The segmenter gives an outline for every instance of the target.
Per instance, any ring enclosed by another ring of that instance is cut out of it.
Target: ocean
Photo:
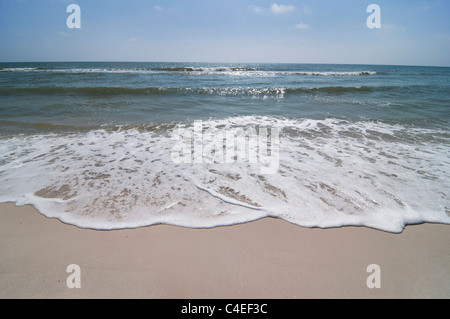
[[[159,224],[204,228],[243,223],[271,216],[305,227],[363,226],[395,233],[401,232],[406,225],[428,222],[450,224],[450,68],[405,66],[294,64],[157,63],[0,63],[0,201],[33,206],[42,214],[79,227],[104,230],[141,227]]]

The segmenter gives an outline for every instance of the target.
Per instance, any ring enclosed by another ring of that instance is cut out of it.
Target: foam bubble
[[[449,211],[450,203],[446,192],[450,185],[449,141],[437,131],[366,121],[353,122],[335,119],[317,120],[247,116],[203,121],[203,129],[235,133],[241,128],[277,128],[279,133],[279,163],[277,172],[266,174],[261,173],[261,163],[246,160],[226,162],[203,161],[174,162],[171,155],[176,142],[173,138],[174,131],[181,129],[193,129],[193,123],[170,125],[164,130],[151,126],[147,129],[129,127],[122,129],[98,129],[86,132],[31,135],[22,135],[4,139],[0,145],[0,202],[13,201],[20,205],[31,204],[44,214],[81,227],[99,229],[131,228],[163,223],[192,227],[212,227],[246,222],[268,216],[275,216],[306,227],[335,227],[349,225],[361,225],[398,233],[407,224],[425,222],[450,223]]]

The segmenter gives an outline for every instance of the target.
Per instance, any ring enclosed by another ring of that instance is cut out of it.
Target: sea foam
[[[337,227],[350,225],[365,226],[392,232],[401,232],[405,225],[426,222],[450,223],[448,195],[445,190],[450,189],[450,145],[438,131],[369,121],[349,121],[330,118],[323,120],[243,116],[203,121],[204,128],[215,128],[232,134],[243,128],[277,128],[279,133],[279,162],[278,171],[262,175],[259,163],[244,161],[220,163],[205,161],[185,163],[174,162],[171,157],[174,145],[173,135],[176,129],[193,129],[193,123],[172,124],[163,129],[133,127],[47,134],[21,135],[2,139],[0,146],[0,201],[33,205],[43,214],[83,228],[104,229],[134,228],[162,223],[190,227],[211,227],[241,223],[272,216],[306,227]]]

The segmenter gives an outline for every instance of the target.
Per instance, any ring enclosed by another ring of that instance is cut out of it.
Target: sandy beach
[[[281,220],[268,218],[246,224],[208,229],[193,229],[162,225],[143,228],[113,231],[100,231],[81,229],[44,216],[29,206],[17,207],[13,204],[0,204],[0,298],[183,298],[254,299],[267,298],[284,299],[307,298],[450,298],[450,253],[447,246],[450,241],[450,229],[448,225],[426,224],[407,227],[401,235],[360,227],[350,227],[331,229],[312,229],[300,227]],[[66,282],[68,276],[67,265],[79,264],[81,288],[68,289]],[[369,289],[366,282],[371,273],[366,272],[370,264],[379,264],[381,288]]]

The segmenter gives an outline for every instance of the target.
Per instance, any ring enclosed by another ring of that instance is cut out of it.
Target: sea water
[[[405,225],[426,222],[450,223],[450,68],[364,65],[173,63],[86,63],[0,63],[0,201],[33,205],[43,214],[83,228],[104,229],[134,228],[162,223],[190,227],[211,227],[241,223],[272,216],[306,227],[366,226],[391,232],[401,232]]]

